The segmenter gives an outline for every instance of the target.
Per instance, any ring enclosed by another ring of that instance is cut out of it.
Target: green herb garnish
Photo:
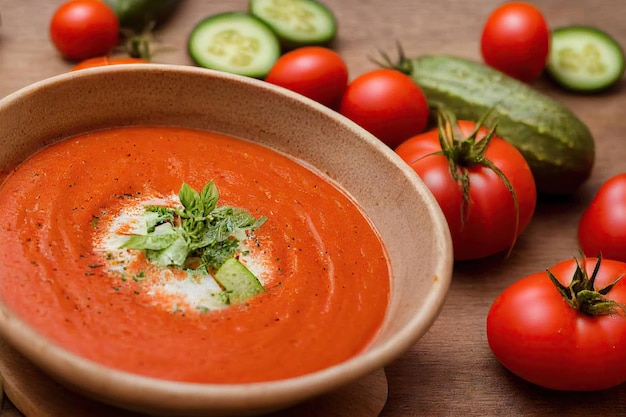
[[[183,208],[175,208],[159,206],[146,206],[147,233],[142,235],[132,235],[120,248],[145,250],[148,260],[160,267],[174,266],[186,269],[195,269],[216,270],[229,258],[234,256],[238,250],[241,239],[245,238],[246,232],[260,227],[266,220],[265,215],[257,219],[245,209],[217,205],[219,198],[218,189],[212,179],[199,193],[184,182],[179,192],[179,198]]]

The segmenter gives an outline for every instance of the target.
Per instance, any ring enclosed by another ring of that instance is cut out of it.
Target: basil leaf
[[[147,234],[133,236],[121,247],[125,248],[146,250],[146,255],[150,261],[160,266],[178,266],[182,268],[187,264],[197,264],[197,262],[185,262],[192,259],[201,260],[199,267],[218,269],[227,258],[234,256],[240,247],[240,240],[245,239],[247,230],[256,229],[266,221],[266,217],[255,218],[251,213],[243,209],[225,206],[218,206],[219,192],[212,179],[199,193],[184,182],[179,192],[179,198],[183,208],[179,209],[156,206],[147,206],[145,218]]]
[[[172,233],[166,234],[133,235],[121,246],[122,248],[152,250],[161,250],[170,246],[179,238],[179,234],[174,231]]]
[[[221,242],[218,244],[207,247],[202,256],[202,262],[212,269],[217,269],[229,258],[235,253],[239,246],[239,241],[233,239],[229,239]]]
[[[179,197],[180,201],[184,208],[194,214],[197,213],[200,201],[200,196],[197,191],[196,191],[187,184],[183,183],[179,192]]]
[[[156,228],[161,225],[170,223],[174,221],[175,215],[173,210],[168,208],[155,206],[148,206],[144,217],[147,231],[149,233],[155,232]]]
[[[255,230],[259,228],[261,226],[267,221],[267,217],[266,216],[262,216],[255,220],[255,222],[250,227],[251,230]]]
[[[147,257],[151,262],[160,267],[173,266],[181,267],[185,264],[189,251],[187,243],[183,236],[177,236],[177,238],[168,246],[158,251],[147,251]]]
[[[200,194],[200,200],[202,201],[203,211],[202,215],[206,216],[210,215],[216,207],[219,197],[219,193],[216,185],[212,179],[210,182],[206,184]]]

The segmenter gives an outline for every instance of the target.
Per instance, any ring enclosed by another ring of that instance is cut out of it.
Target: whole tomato
[[[513,373],[525,380],[548,389],[574,391],[591,391],[609,388],[626,381],[626,318],[624,307],[626,300],[626,282],[621,278],[626,272],[626,263],[596,258],[586,258],[579,261],[575,259],[563,261],[545,271],[532,274],[510,285],[494,301],[488,313],[486,327],[488,343],[496,358]]]
[[[483,58],[486,64],[526,83],[535,80],[545,67],[549,53],[550,31],[545,19],[540,10],[534,6],[525,2],[508,2],[495,9],[488,18],[484,26],[481,38],[481,50]]]
[[[588,256],[597,256],[601,253],[604,258],[626,262],[626,172],[614,176],[607,180],[600,188],[594,197],[591,203],[583,213],[579,223],[578,232],[578,241],[583,252]]]
[[[59,7],[55,12],[52,18],[49,29],[52,42],[59,52],[68,59],[78,61],[107,54],[118,44],[119,28],[119,22],[113,10],[103,2],[99,0],[70,0]]]
[[[427,126],[429,115],[429,107],[425,96],[422,91],[409,76],[397,70],[384,68],[375,70],[362,74],[349,83],[340,103],[339,112],[371,133],[391,148],[398,146],[404,140],[423,131]]]
[[[336,107],[347,86],[348,80],[348,71],[347,66],[339,54],[327,48],[315,46],[297,48],[286,53],[278,59],[266,77],[264,81],[287,88],[332,108]]]
[[[535,209],[537,197],[534,178],[525,159],[516,148],[484,127],[477,129],[477,124],[469,121],[450,119],[446,117],[439,129],[433,129],[409,139],[396,148],[396,153],[414,169],[434,195],[446,218],[452,237],[455,260],[471,260],[485,257],[511,247],[530,221]],[[440,130],[445,140],[440,141]]]

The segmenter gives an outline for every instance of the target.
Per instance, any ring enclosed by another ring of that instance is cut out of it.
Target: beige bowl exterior
[[[378,230],[388,250],[392,266],[393,277],[390,307],[380,335],[366,352],[337,366],[306,376],[281,381],[240,385],[192,384],[153,379],[109,369],[76,356],[50,342],[31,329],[0,302],[0,335],[28,359],[62,383],[90,397],[124,408],[156,415],[193,416],[256,415],[283,408],[340,387],[385,366],[413,346],[435,321],[444,303],[451,277],[453,261],[451,242],[446,222],[435,200],[418,176],[389,149],[371,135],[335,112],[293,93],[260,81],[187,66],[140,64],[96,68],[65,74],[34,84],[0,100],[0,170],[10,169],[37,150],[55,141],[91,130],[134,124],[173,125],[217,131],[262,143],[306,162],[331,177],[359,203]]]

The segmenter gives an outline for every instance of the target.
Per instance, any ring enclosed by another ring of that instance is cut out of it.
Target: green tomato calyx
[[[601,289],[595,290],[595,280],[602,261],[601,253],[598,258],[591,276],[587,275],[586,268],[581,267],[585,260],[584,255],[580,261],[574,257],[577,266],[571,281],[568,286],[563,285],[549,270],[545,270],[547,274],[567,303],[574,309],[582,313],[592,317],[603,315],[616,314],[626,315],[626,306],[605,297],[611,290],[621,279],[623,274],[616,278],[612,283]]]
[[[451,176],[459,184],[463,197],[461,212],[464,221],[469,212],[469,207],[471,203],[470,194],[470,168],[476,166],[482,166],[494,172],[500,179],[510,193],[513,200],[515,211],[515,227],[512,241],[507,256],[514,246],[518,235],[520,213],[517,195],[513,186],[506,176],[493,162],[484,155],[496,133],[497,121],[489,123],[490,127],[487,127],[487,121],[490,116],[491,112],[486,113],[476,124],[473,131],[467,136],[463,135],[454,114],[442,105],[436,103],[437,112],[439,141],[442,150],[430,155],[443,155],[447,159]],[[478,137],[483,128],[487,128],[486,134]]]
[[[371,58],[370,59],[373,63],[381,67],[385,68],[394,69],[403,73],[407,75],[411,75],[413,71],[413,65],[410,59],[407,58],[401,45],[398,41],[396,45],[397,48],[398,58],[394,60],[391,56],[384,51],[379,51],[381,59]]]

